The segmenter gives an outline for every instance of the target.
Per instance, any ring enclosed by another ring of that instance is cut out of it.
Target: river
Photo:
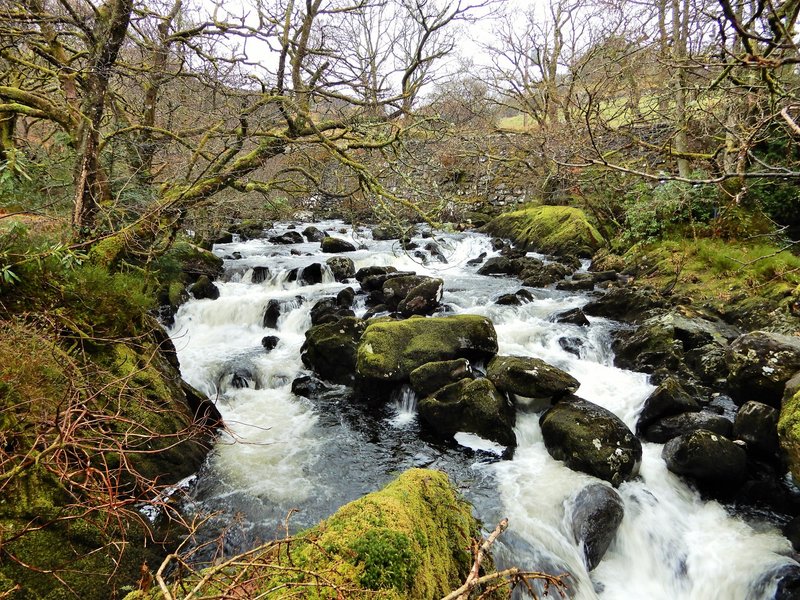
[[[576,493],[595,478],[571,470],[551,458],[544,445],[536,414],[519,414],[516,427],[518,446],[511,460],[501,459],[502,448],[471,435],[460,434],[450,443],[435,440],[419,427],[415,413],[413,393],[401,389],[385,409],[366,408],[350,401],[347,388],[337,388],[310,400],[292,394],[291,381],[306,372],[299,356],[313,303],[348,286],[324,271],[321,284],[302,286],[288,279],[289,270],[331,258],[319,252],[319,243],[276,245],[262,239],[214,246],[214,253],[227,259],[218,300],[192,300],[180,307],[171,333],[186,381],[215,399],[227,425],[193,491],[195,506],[221,514],[216,522],[226,524],[225,545],[230,553],[283,533],[288,511],[298,509],[288,522],[292,531],[313,525],[345,503],[380,487],[404,469],[417,466],[445,470],[489,529],[504,516],[511,522],[498,551],[499,563],[570,573],[573,598],[612,600],[723,600],[772,599],[776,588],[774,573],[791,564],[789,543],[768,521],[743,521],[717,502],[707,502],[665,467],[659,444],[644,443],[640,477],[619,487],[626,513],[615,539],[602,562],[589,574],[582,561],[582,552],[569,533],[569,506]],[[646,375],[614,368],[610,333],[621,324],[592,317],[590,327],[553,323],[550,316],[587,303],[587,294],[530,288],[535,300],[520,306],[500,306],[492,299],[521,287],[515,279],[482,276],[466,262],[485,252],[489,258],[496,255],[487,236],[475,233],[435,234],[447,263],[431,258],[425,262],[401,250],[397,241],[373,241],[368,229],[354,230],[337,221],[315,225],[367,249],[345,253],[357,266],[388,265],[445,280],[443,302],[455,314],[470,313],[490,317],[497,331],[500,354],[538,357],[579,379],[577,395],[611,410],[633,430],[642,402],[653,389]],[[262,327],[266,305],[273,298],[283,304],[276,330]],[[263,282],[253,283],[253,267],[268,266],[271,275]],[[277,347],[266,353],[260,342],[267,335],[279,336]],[[356,315],[365,313],[364,296],[356,296]],[[558,341],[570,337],[569,352]],[[278,225],[273,233],[285,233],[287,225]],[[422,247],[429,239],[415,239]]]

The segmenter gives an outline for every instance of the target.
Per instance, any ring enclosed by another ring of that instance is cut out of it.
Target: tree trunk
[[[688,140],[687,131],[688,123],[686,107],[686,67],[689,9],[688,0],[683,0],[683,7],[681,7],[681,0],[672,0],[673,59],[676,72],[673,78],[673,96],[675,104],[674,120],[675,126],[674,149],[680,155],[688,152]],[[692,172],[688,159],[678,156],[677,160],[678,172],[680,177],[688,178]]]

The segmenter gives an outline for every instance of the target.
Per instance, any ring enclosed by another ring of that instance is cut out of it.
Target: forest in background
[[[800,305],[800,259],[793,252],[800,229],[800,123],[797,22],[800,0],[558,0],[526,6],[490,0],[264,0],[241,4],[108,0],[97,5],[85,0],[0,1],[0,279],[2,436],[0,490],[14,510],[1,515],[3,564],[32,576],[41,591],[56,579],[68,588],[77,572],[120,572],[120,581],[135,581],[144,556],[127,557],[121,539],[137,539],[147,527],[134,507],[144,498],[153,500],[172,480],[158,478],[157,454],[192,445],[185,475],[198,468],[212,419],[193,392],[169,380],[168,347],[151,315],[158,304],[171,303],[184,262],[209,260],[191,253],[226,234],[258,229],[273,219],[331,216],[403,226],[419,220],[446,227],[476,226],[505,210],[539,204],[579,206],[610,243],[609,251],[642,263],[660,289],[690,291],[725,304],[740,291],[780,302],[794,317]],[[54,553],[53,566],[31,565],[24,557],[57,547],[66,528],[80,560]],[[148,533],[166,548],[174,541],[174,528]],[[459,56],[462,38],[480,29],[469,56]],[[98,545],[118,552],[99,558]]]

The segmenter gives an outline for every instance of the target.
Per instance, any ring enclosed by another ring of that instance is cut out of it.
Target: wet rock
[[[481,254],[476,257],[472,259],[468,260],[466,264],[469,266],[477,266],[483,263],[487,254],[486,252],[482,252]]]
[[[520,275],[523,285],[530,287],[535,287],[539,288],[548,286],[559,281],[571,272],[569,268],[560,263],[551,263],[532,268],[526,268]]]
[[[275,299],[271,299],[268,301],[263,320],[263,327],[273,329],[277,329],[277,322],[281,313],[281,303]]]
[[[271,275],[269,268],[265,266],[257,266],[253,268],[251,278],[251,282],[254,284],[259,284],[269,279]]]
[[[345,317],[334,323],[329,323],[311,327],[305,334],[306,339],[301,349],[301,357],[304,365],[312,369],[324,379],[342,384],[351,384],[354,379],[358,344],[366,327],[366,323],[354,317]]]
[[[295,244],[299,244],[305,242],[301,234],[295,231],[288,231],[282,234],[270,237],[269,241],[274,244],[284,245]]]
[[[617,416],[600,406],[576,397],[564,398],[543,414],[540,420],[544,441],[548,451],[554,459],[563,461],[571,469],[584,472],[610,482],[615,487],[637,475],[642,455],[641,443]]]
[[[696,376],[704,383],[709,385],[714,384],[718,384],[725,381],[728,375],[728,368],[725,357],[726,355],[726,348],[718,343],[711,343],[693,349],[685,353],[684,358],[685,362]]]
[[[777,431],[778,417],[778,410],[760,402],[751,401],[746,403],[739,409],[733,428],[733,438],[746,442],[748,452],[767,458],[771,458],[777,455],[779,448]]]
[[[440,436],[448,439],[459,432],[468,432],[505,446],[516,446],[516,440],[513,427],[515,421],[513,407],[495,388],[488,379],[465,379],[447,386],[420,400],[418,404],[418,413],[423,422]]]
[[[544,263],[538,259],[524,256],[517,258],[510,258],[501,256],[491,258],[478,270],[478,274],[483,275],[504,275],[515,276],[520,274],[524,271],[537,269],[544,266]]]
[[[299,270],[297,278],[298,282],[302,285],[313,285],[322,283],[324,271],[323,265],[319,263],[313,263]]]
[[[355,276],[355,267],[352,259],[345,257],[331,257],[326,262],[332,273],[336,281],[339,282],[349,279]]]
[[[385,275],[391,273],[396,273],[397,271],[396,267],[386,266],[371,266],[360,268],[355,274],[356,280],[361,284],[368,277],[379,275]]]
[[[656,388],[645,401],[637,422],[637,435],[658,419],[687,412],[696,412],[700,410],[700,405],[687,393],[676,379],[669,377]]]
[[[341,308],[349,308],[353,305],[355,298],[355,290],[351,287],[347,287],[339,291],[336,297],[336,301],[337,305]]]
[[[496,356],[489,363],[487,367],[487,376],[494,384],[500,390],[511,394],[517,406],[534,409],[539,408],[543,404],[548,405],[577,390],[580,384],[576,379],[567,373],[537,358],[514,356]]]
[[[590,291],[594,289],[595,283],[591,278],[579,279],[573,279],[566,281],[561,281],[556,285],[556,289],[563,291]]]
[[[216,300],[220,295],[219,290],[215,284],[211,282],[207,275],[201,275],[195,283],[190,286],[188,290],[196,300],[205,299]]]
[[[292,383],[291,390],[294,395],[308,398],[316,398],[324,395],[336,390],[340,389],[312,376],[302,376],[295,379]]]
[[[757,400],[779,409],[785,385],[800,368],[800,339],[779,334],[760,331],[755,331],[740,336],[730,346],[726,354],[726,362],[730,371],[728,382],[731,395],[737,402],[742,403],[751,400]]]
[[[302,234],[308,242],[320,242],[326,237],[325,233],[314,226],[308,226],[303,230]]]
[[[345,317],[354,317],[355,313],[350,308],[342,308],[338,303],[337,298],[323,298],[316,303],[310,310],[311,321],[312,325],[320,325],[326,323],[334,323]]]
[[[712,412],[702,411],[698,412],[689,412],[661,418],[655,420],[639,434],[642,440],[655,443],[664,443],[676,437],[702,429],[724,436],[730,437],[732,433],[733,423],[729,418]]]
[[[473,315],[458,315],[445,317],[425,318],[413,317],[406,320],[371,323],[365,331],[358,348],[357,374],[361,379],[385,382],[407,382],[411,371],[427,363],[459,358],[474,359],[489,359],[497,353],[497,336],[491,321],[484,317]]]
[[[250,388],[250,381],[254,380],[253,374],[249,370],[241,369],[241,368],[234,371],[231,376],[230,386],[235,389]]]
[[[443,280],[436,278],[430,278],[409,290],[404,299],[398,304],[397,309],[404,317],[409,317],[413,315],[431,315],[439,308],[443,293]]]
[[[679,340],[675,340],[671,330],[657,323],[646,323],[634,330],[620,332],[613,341],[612,346],[615,353],[614,364],[620,368],[652,373],[659,369],[666,369],[670,371],[678,371],[683,363],[683,345]]]
[[[396,271],[383,274],[369,275],[360,282],[361,284],[362,290],[369,292],[376,290],[382,290],[385,283],[392,279],[402,277],[416,277],[416,273],[408,271]]]
[[[666,307],[666,300],[654,290],[648,288],[628,287],[610,288],[602,297],[601,297],[586,304],[583,308],[585,314],[592,316],[599,316],[621,321],[630,322],[636,321],[641,319],[654,309]]]
[[[796,552],[800,552],[800,516],[796,516],[783,526],[782,531],[783,535],[791,542],[793,548]]]
[[[425,397],[448,385],[473,376],[469,361],[464,358],[447,361],[440,361],[427,363],[413,370],[409,376],[412,389],[416,392],[419,397]]]
[[[504,294],[498,297],[495,301],[496,304],[510,306],[519,306],[523,304],[528,303],[534,300],[533,295],[527,290],[521,289],[512,294]]]
[[[184,240],[179,240],[167,252],[164,256],[179,262],[184,282],[188,284],[196,281],[203,275],[207,276],[212,281],[220,277],[224,272],[224,261],[208,250]]]
[[[423,266],[427,266],[430,262],[427,254],[422,251],[418,250],[413,253],[414,258],[416,258]]]
[[[562,337],[558,339],[559,345],[563,350],[578,357],[581,357],[581,350],[585,345],[583,339],[576,337]]]
[[[403,275],[390,278],[384,282],[382,289],[385,303],[392,308],[396,309],[400,303],[412,289],[424,283],[434,279],[426,276],[410,275]],[[436,281],[443,283],[439,278]]]
[[[372,236],[375,241],[385,241],[399,239],[404,236],[404,232],[402,228],[397,226],[383,225],[372,227]]]
[[[571,530],[575,541],[583,549],[584,559],[588,570],[592,570],[599,564],[615,536],[624,515],[624,505],[622,499],[614,489],[606,485],[600,484],[592,484],[583,488],[571,502],[568,513],[571,524]]]
[[[444,264],[448,264],[448,261],[438,244],[431,242],[426,243],[424,247],[429,253],[432,258]]]
[[[261,339],[261,344],[268,353],[275,348],[279,342],[279,338],[276,336],[266,336]]]
[[[334,253],[351,252],[356,251],[355,245],[345,240],[338,238],[327,236],[321,240],[321,251],[324,253]]]
[[[667,468],[672,472],[690,479],[703,489],[711,493],[730,490],[744,481],[747,475],[747,460],[745,450],[724,436],[705,430],[698,430],[675,438],[666,443],[662,451],[662,456],[667,464]]]
[[[230,226],[230,232],[236,234],[243,240],[257,239],[263,237],[264,230],[272,228],[272,223],[249,219]]]
[[[752,584],[748,592],[747,598],[767,598],[771,600],[798,600],[800,596],[800,566],[793,562],[789,562],[772,567]]]
[[[554,321],[552,322],[570,324],[581,326],[589,326],[590,323],[585,314],[581,308],[574,308],[554,315],[550,318]]]

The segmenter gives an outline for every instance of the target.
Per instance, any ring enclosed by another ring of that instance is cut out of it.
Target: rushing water
[[[313,303],[348,286],[326,273],[322,284],[303,286],[287,280],[288,270],[327,260],[331,255],[319,255],[319,243],[276,246],[263,239],[216,246],[214,252],[226,258],[226,281],[217,283],[221,293],[218,300],[193,300],[180,307],[172,332],[186,380],[215,400],[228,426],[200,477],[195,493],[197,503],[238,524],[229,530],[226,542],[232,552],[281,532],[288,512],[298,508],[289,525],[296,530],[321,520],[343,504],[377,488],[404,469],[416,466],[443,469],[472,503],[488,527],[506,515],[511,525],[497,549],[499,563],[512,562],[522,567],[571,573],[572,598],[613,600],[706,599],[751,600],[771,598],[775,591],[774,572],[791,563],[789,542],[767,523],[746,523],[715,502],[706,502],[665,468],[660,445],[644,443],[640,477],[619,487],[626,513],[609,552],[591,574],[586,571],[580,550],[569,533],[569,502],[593,477],[570,470],[547,454],[536,414],[519,414],[516,429],[518,446],[512,460],[500,460],[503,449],[471,434],[459,434],[449,444],[433,440],[418,426],[414,393],[406,387],[397,391],[385,408],[367,410],[350,400],[347,388],[335,388],[309,400],[292,394],[291,382],[306,373],[299,356]],[[444,303],[454,312],[486,315],[495,323],[501,354],[535,356],[574,375],[582,384],[576,394],[615,412],[632,430],[643,401],[652,390],[646,375],[614,368],[609,336],[616,324],[594,317],[589,328],[550,322],[548,316],[585,304],[587,296],[548,289],[533,289],[534,301],[518,307],[494,305],[493,298],[520,289],[516,280],[480,276],[467,261],[481,254],[496,255],[487,237],[470,233],[435,236],[448,262],[425,261],[401,251],[396,242],[373,242],[367,230],[353,231],[333,222],[317,226],[370,248],[346,254],[360,267],[385,264],[445,279]],[[283,305],[276,330],[263,328],[265,306],[274,298]],[[259,284],[252,283],[253,267],[268,266],[272,276]],[[278,335],[277,347],[267,354],[260,342],[265,335]],[[562,349],[558,339],[571,338],[579,356]],[[362,315],[366,309],[357,295],[356,314]]]

